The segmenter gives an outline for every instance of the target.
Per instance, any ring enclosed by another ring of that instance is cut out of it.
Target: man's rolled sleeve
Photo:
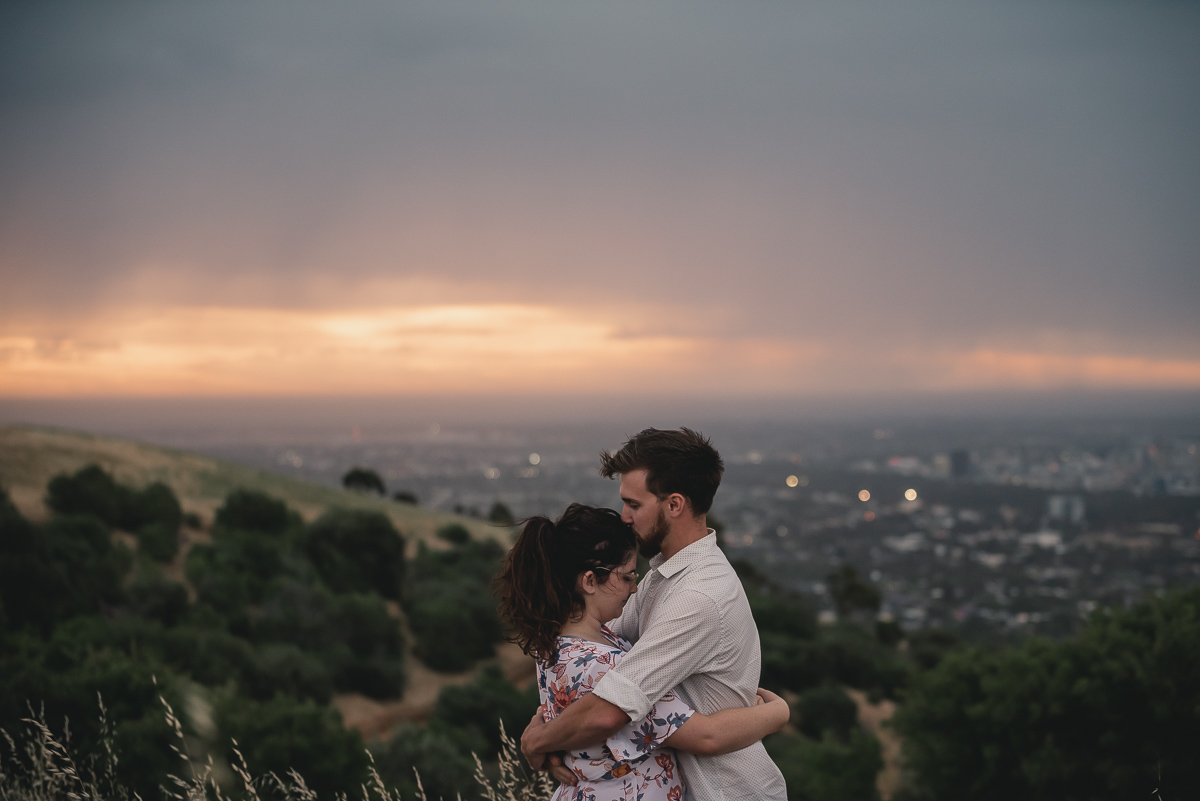
[[[633,720],[641,719],[647,714],[651,706],[688,676],[705,672],[724,635],[718,606],[705,594],[682,590],[662,599],[654,617],[654,623],[644,631],[630,652],[600,680],[594,691],[596,695],[620,708]]]

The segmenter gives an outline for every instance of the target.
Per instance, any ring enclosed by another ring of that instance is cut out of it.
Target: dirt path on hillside
[[[470,671],[449,674],[436,672],[414,659],[409,659],[410,673],[404,697],[398,700],[378,701],[356,693],[339,694],[332,701],[342,715],[345,727],[357,729],[367,741],[386,738],[397,725],[403,722],[425,722],[431,714],[439,693],[444,687],[471,682],[487,664],[498,664],[506,677],[518,686],[525,686],[536,674],[534,661],[523,654],[516,645],[504,643],[497,647],[497,656]]]
[[[847,688],[846,693],[858,704],[858,720],[881,744],[884,765],[875,782],[882,801],[890,801],[898,789],[902,775],[901,752],[901,740],[889,726],[885,725],[895,712],[895,703],[889,700],[883,700],[877,704],[870,704],[864,692]]]

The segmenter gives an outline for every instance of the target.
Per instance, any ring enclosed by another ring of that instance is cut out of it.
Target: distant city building
[[[1052,520],[1060,520],[1069,522],[1073,525],[1081,525],[1085,518],[1086,506],[1083,497],[1078,495],[1052,495],[1047,500],[1047,516]]]
[[[951,475],[955,478],[963,478],[969,475],[971,467],[971,457],[969,452],[965,450],[956,450],[951,452],[950,456],[951,468]]]

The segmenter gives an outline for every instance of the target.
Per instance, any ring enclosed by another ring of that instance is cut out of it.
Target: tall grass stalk
[[[99,749],[78,764],[70,747],[69,722],[65,722],[62,738],[57,737],[46,723],[43,709],[23,719],[26,729],[15,738],[0,728],[0,801],[143,801],[139,794],[117,781],[118,752],[115,747],[112,725],[102,698],[98,697],[100,728]],[[166,785],[160,785],[164,798],[173,801],[320,801],[296,769],[289,769],[285,778],[272,773],[254,776],[236,740],[231,741],[235,759],[229,766],[241,786],[237,791],[223,785],[217,775],[230,776],[215,764],[210,754],[203,763],[192,758],[181,722],[169,703],[160,696],[165,716],[175,738],[170,747],[184,764],[183,777],[169,772]],[[472,754],[476,763],[475,777],[485,801],[549,801],[557,786],[547,772],[528,772],[515,742],[500,723],[502,746],[498,761],[498,774],[494,784],[478,755]],[[368,750],[370,782],[360,787],[362,801],[406,801],[398,791],[387,787],[375,766],[373,757]],[[430,801],[415,768],[417,790],[413,801]],[[332,801],[349,801],[349,793],[338,792]]]

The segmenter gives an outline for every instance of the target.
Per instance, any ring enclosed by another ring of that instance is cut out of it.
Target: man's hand
[[[547,722],[542,718],[541,708],[535,713],[521,736],[521,750],[524,757],[533,770],[543,770],[546,754],[532,749],[531,743],[532,733],[545,726]]]
[[[529,749],[530,733],[546,725],[540,709],[532,718],[521,738],[522,753],[533,770],[548,770],[560,783],[573,786],[577,783],[578,779],[574,772],[567,768],[562,757],[559,753],[553,753],[547,754]]]

